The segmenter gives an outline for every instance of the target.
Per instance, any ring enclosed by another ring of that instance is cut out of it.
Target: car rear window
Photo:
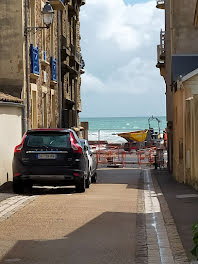
[[[40,133],[38,134],[29,134],[28,136],[27,143],[27,147],[36,147],[40,148],[44,147],[49,148],[69,148],[70,146],[70,135],[69,133],[63,134],[50,134]]]

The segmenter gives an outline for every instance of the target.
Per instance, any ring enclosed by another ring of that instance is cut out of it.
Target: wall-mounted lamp
[[[49,28],[53,21],[54,13],[54,11],[52,7],[49,2],[50,1],[47,1],[42,10],[43,23],[47,26],[28,27],[26,27],[25,30],[25,34],[29,33],[29,32],[41,29]]]

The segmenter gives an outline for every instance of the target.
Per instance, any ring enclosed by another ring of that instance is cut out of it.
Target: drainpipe
[[[23,104],[11,102],[0,102],[0,106],[4,106],[15,107],[22,108],[22,137],[26,131],[26,117],[25,119],[26,111],[26,106]]]
[[[78,77],[79,76],[75,77],[74,84],[74,92],[75,108],[75,126],[78,127],[77,120],[77,114],[78,116],[77,109],[77,87]],[[73,22],[74,38],[74,52],[75,58],[76,60],[77,46],[77,20],[73,18],[74,24]],[[77,70],[76,63],[75,64],[75,70]]]
[[[59,109],[59,127],[62,128],[62,98],[63,98],[62,93],[62,88],[61,71],[61,16],[60,12],[62,11],[58,11],[57,18],[58,37],[58,93]]]
[[[29,71],[28,67],[29,63],[29,57],[28,40],[28,33],[27,29],[28,25],[28,0],[25,0],[25,28],[24,32],[25,40],[25,58],[26,70],[25,74],[26,78],[26,111],[26,122],[25,126],[26,130],[29,129],[30,129],[30,96],[29,85],[30,87],[29,80],[29,74],[28,76]],[[24,117],[25,119],[25,116]]]
[[[77,115],[78,117],[77,108],[77,85],[78,77],[75,77],[74,84],[74,94],[75,98],[74,96],[75,104],[75,126],[78,127],[78,123],[77,120],[78,122],[77,118],[78,120]]]

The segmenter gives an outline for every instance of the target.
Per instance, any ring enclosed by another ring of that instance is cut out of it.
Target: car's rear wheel
[[[96,183],[97,181],[97,173],[95,172],[91,179],[91,181],[92,183]]]
[[[13,192],[17,194],[23,194],[24,192],[24,187],[25,187],[23,183],[21,181],[17,180],[13,180]]]
[[[85,192],[85,186],[86,188],[85,183],[85,177],[83,177],[83,180],[79,183],[76,185],[76,190],[78,193],[82,193]]]
[[[85,182],[85,187],[88,188],[90,187],[91,181],[90,173],[89,173],[87,178]]]

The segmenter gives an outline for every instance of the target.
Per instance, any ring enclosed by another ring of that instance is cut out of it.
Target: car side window
[[[91,154],[92,154],[92,151],[89,145],[88,146],[88,153]]]
[[[81,145],[82,145],[80,141],[80,140],[75,132],[72,132],[77,142]]]

